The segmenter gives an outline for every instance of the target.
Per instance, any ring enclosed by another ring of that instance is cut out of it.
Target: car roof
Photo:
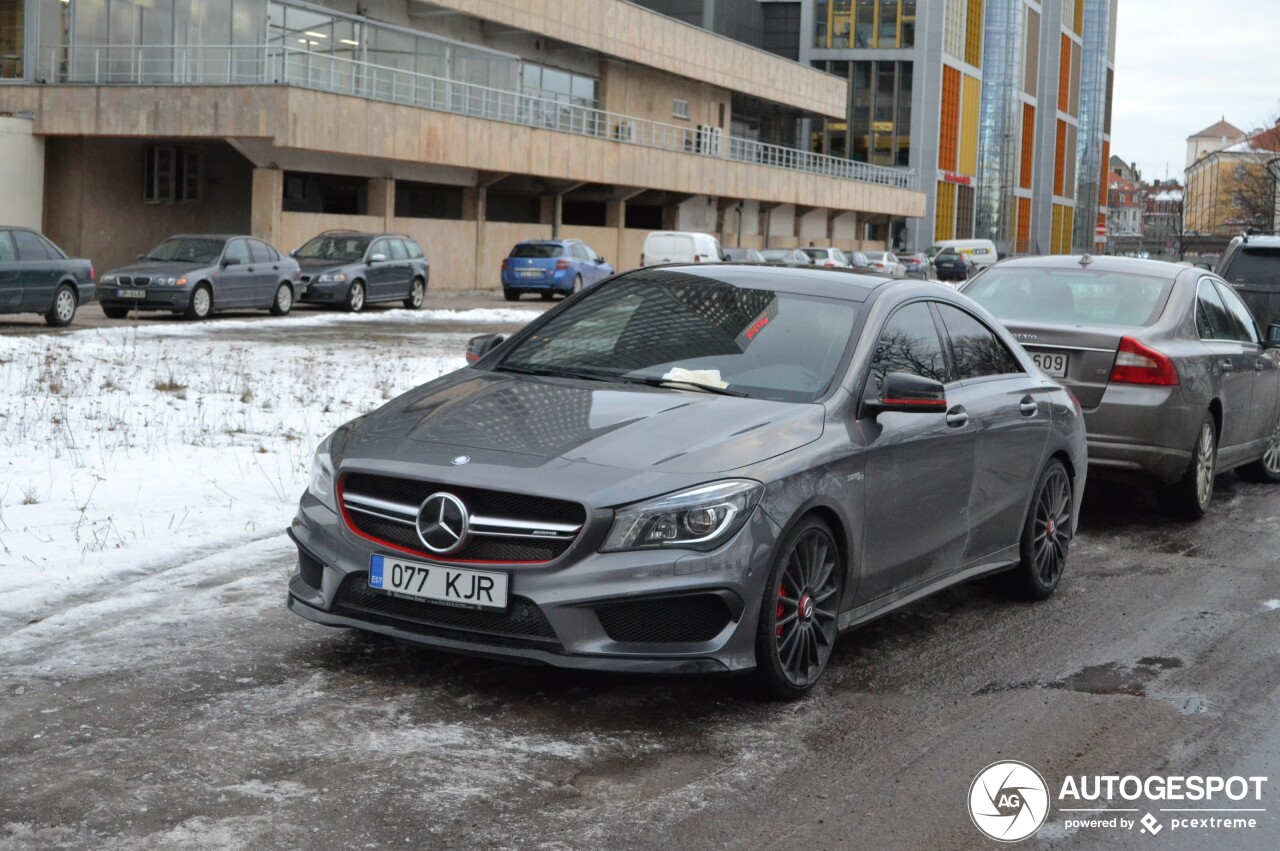
[[[538,244],[561,245],[572,243],[579,243],[583,241],[571,238],[560,239],[546,238],[532,238],[530,239],[522,240],[516,243],[517,245]]]
[[[766,287],[788,293],[815,295],[862,302],[874,291],[886,285],[907,280],[845,269],[812,266],[797,267],[734,263],[714,264],[670,264],[643,268],[624,273],[623,277],[639,276],[656,270],[678,272],[721,281],[735,285],[757,288]]]
[[[1179,263],[1157,260],[1101,255],[1045,255],[1007,259],[991,268],[1035,268],[1058,269],[1084,268],[1090,271],[1116,272],[1155,277],[1174,278],[1189,267]],[[1088,262],[1081,264],[1086,257]]]

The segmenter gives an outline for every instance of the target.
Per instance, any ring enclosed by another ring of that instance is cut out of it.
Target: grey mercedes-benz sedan
[[[1272,326],[1264,338],[1248,308],[1229,284],[1210,272],[1187,265],[1147,260],[1080,255],[1024,258],[1000,262],[962,289],[1008,326],[1046,374],[1057,378],[1076,395],[1084,409],[1091,466],[1101,472],[1156,481],[1162,506],[1171,515],[1194,519],[1202,515],[1210,504],[1215,476],[1233,468],[1255,481],[1280,482],[1280,326]]]
[[[691,673],[754,671],[768,693],[788,698],[804,694],[821,676],[838,633],[959,582],[1002,571],[1008,589],[1041,600],[1059,584],[1076,524],[1087,464],[1081,412],[1066,390],[1040,372],[1007,331],[973,302],[938,284],[825,270],[719,264],[646,268],[616,276],[567,300],[465,368],[432,381],[337,429],[317,448],[312,478],[291,528],[299,559],[288,586],[289,609],[320,624],[368,630],[411,643],[484,656],[613,671]]]

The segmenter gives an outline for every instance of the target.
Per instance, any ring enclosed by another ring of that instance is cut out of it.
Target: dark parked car
[[[528,240],[515,245],[501,266],[501,280],[506,301],[516,301],[526,292],[539,292],[544,299],[551,299],[557,292],[568,296],[613,274],[613,267],[589,245],[579,240],[564,239],[560,240]]]
[[[405,308],[416,309],[422,307],[429,281],[429,264],[419,244],[409,237],[398,234],[378,234],[349,231],[328,231],[314,238],[292,253],[302,267],[302,301],[339,306],[350,312],[359,312],[367,304],[385,302],[402,302]]]
[[[182,235],[169,238],[140,258],[137,263],[107,272],[102,276],[99,297],[104,314],[112,318],[123,318],[132,310],[165,310],[184,314],[191,319],[205,319],[216,311],[235,309],[266,309],[277,315],[286,315],[292,308],[299,276],[298,264],[266,243],[249,236],[206,235]]]
[[[1280,235],[1245,235],[1232,239],[1216,266],[1216,273],[1230,283],[1252,311],[1260,327],[1265,328],[1280,321]]]
[[[963,253],[949,249],[945,249],[937,253],[933,260],[934,271],[938,281],[964,281],[971,275],[972,267],[969,260]]]
[[[1170,514],[1192,519],[1202,515],[1210,503],[1215,476],[1233,468],[1255,481],[1280,482],[1280,369],[1277,362],[1280,326],[1272,326],[1264,340],[1250,312],[1231,287],[1210,272],[1181,264],[1123,258],[1056,256],[1005,260],[977,277],[962,290],[1008,326],[1047,375],[1055,376],[1075,394],[1084,408],[1091,466],[1114,473],[1139,474],[1157,482],[1162,504]]]
[[[93,267],[89,260],[68,257],[59,247],[39,233],[25,228],[0,227],[0,313],[41,313],[50,326],[61,327],[71,324],[78,306],[93,301],[96,290]]]
[[[1009,588],[1036,600],[1051,595],[1063,574],[1087,467],[1080,409],[989,314],[956,292],[932,283],[820,269],[703,264],[639,269],[615,277],[552,310],[465,368],[432,381],[341,427],[320,444],[291,532],[300,555],[287,589],[289,609],[320,624],[361,629],[440,649],[568,667],[666,673],[754,672],[768,692],[785,698],[804,694],[822,675],[838,633],[956,583],[1002,571]]]

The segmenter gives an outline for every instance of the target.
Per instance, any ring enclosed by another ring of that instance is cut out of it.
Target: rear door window
[[[413,240],[405,239],[404,243],[411,259],[421,259],[424,255],[420,246]]]
[[[24,261],[36,261],[53,259],[43,241],[32,232],[19,230],[12,233],[17,246],[18,256]]]
[[[1261,341],[1253,315],[1241,300],[1229,287],[1218,284],[1216,288],[1226,309],[1234,317],[1239,341],[1260,344]]]
[[[265,244],[255,240],[250,240],[249,243],[253,262],[258,263],[267,263],[272,262],[271,251]]]
[[[403,261],[409,259],[409,253],[402,240],[398,239],[390,239],[386,241],[390,247],[390,259]]]
[[[6,231],[0,231],[0,262],[11,262],[16,260],[16,253],[10,236],[10,232]]]
[[[937,306],[950,341],[955,377],[959,380],[1018,373],[1023,372],[1017,360],[994,332],[977,318],[955,307],[940,302]]]
[[[1231,340],[1236,338],[1235,324],[1222,301],[1219,292],[1210,279],[1201,279],[1198,287],[1196,311],[1197,330],[1201,340]]]
[[[571,244],[570,249],[571,253],[575,259],[587,261],[586,260],[591,260],[590,255],[585,246],[578,244]]]

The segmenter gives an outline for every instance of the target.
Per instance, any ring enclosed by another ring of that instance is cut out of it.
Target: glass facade
[[[815,7],[814,46],[820,48],[909,48],[914,46],[917,4],[917,0],[817,0]]]
[[[1111,0],[1083,0],[1084,27],[1079,89],[1080,93],[1079,128],[1075,153],[1077,185],[1076,206],[1072,244],[1076,251],[1093,251],[1095,243],[1095,227],[1099,220],[1101,200],[1105,192],[1105,181],[1109,169],[1103,135],[1109,134],[1110,75],[1108,67],[1111,20]]]
[[[905,167],[909,165],[911,146],[910,134],[913,80],[913,63],[892,61],[820,61],[812,63],[815,67],[849,80],[851,101],[849,113],[852,127],[846,122],[827,121],[824,132],[813,141],[812,148],[832,155],[878,165]]]
[[[978,170],[975,237],[992,239],[1004,251],[1010,250],[1014,237],[1014,192],[1019,173],[1018,168],[1024,134],[1034,134],[1034,127],[1022,127],[1023,105],[1018,96],[1024,61],[1025,3],[1021,0],[988,0],[986,6],[984,71],[979,115]]]
[[[0,81],[24,79],[27,49],[26,38],[26,18],[24,4],[25,0],[0,0]]]

